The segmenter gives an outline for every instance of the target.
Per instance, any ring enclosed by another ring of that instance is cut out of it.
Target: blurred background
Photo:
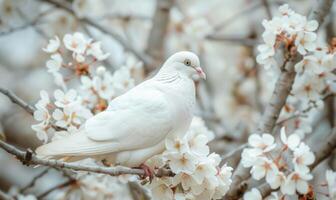
[[[67,33],[81,32],[97,41],[101,41],[103,51],[111,54],[102,64],[112,72],[125,65],[137,65],[143,63],[131,74],[137,83],[152,75],[155,71],[169,55],[181,50],[192,50],[200,56],[202,65],[207,75],[207,81],[197,83],[198,97],[197,115],[203,118],[206,124],[215,134],[216,138],[210,145],[213,151],[223,155],[246,141],[249,134],[253,132],[273,89],[276,78],[270,76],[256,62],[257,46],[261,41],[261,36],[264,29],[261,22],[278,13],[277,8],[284,3],[288,3],[292,9],[305,16],[315,4],[316,0],[234,0],[76,0],[0,0],[0,86],[12,91],[31,105],[35,104],[39,98],[39,92],[43,89],[52,93],[56,87],[52,76],[47,72],[46,63],[50,56],[42,50],[55,35],[61,38]],[[1,132],[8,142],[22,148],[34,148],[41,144],[31,127],[35,122],[33,117],[23,109],[10,102],[6,96],[0,95],[0,122]],[[35,177],[45,169],[25,167],[13,157],[0,150],[0,189],[13,192],[24,188]],[[40,194],[64,178],[57,171],[49,170],[46,175],[37,182],[37,186],[27,189],[26,193]],[[331,112],[322,112],[311,116],[315,123],[314,129],[325,130],[331,127],[333,123],[332,118],[325,117]],[[332,13],[320,30],[320,40],[327,40],[334,32],[335,26]],[[120,189],[125,198],[130,193],[126,190]],[[332,102],[326,105],[326,111],[333,107]],[[236,161],[230,161],[233,166]],[[140,52],[140,57],[135,53]]]

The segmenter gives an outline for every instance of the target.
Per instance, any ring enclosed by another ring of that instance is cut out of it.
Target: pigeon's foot
[[[143,176],[141,176],[142,179],[146,179],[148,177],[150,182],[152,182],[152,180],[154,177],[154,172],[149,166],[145,164],[141,164],[138,168],[143,169],[145,173]]]

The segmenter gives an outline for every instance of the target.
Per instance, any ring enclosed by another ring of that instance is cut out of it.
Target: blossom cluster
[[[155,178],[152,183],[147,186],[152,192],[153,199],[172,200],[170,199],[187,200],[193,200],[220,199],[225,195],[229,188],[231,183],[232,168],[224,164],[220,169],[219,166],[221,159],[219,155],[215,153],[209,154],[209,148],[207,144],[213,137],[213,133],[206,128],[203,121],[199,117],[194,117],[191,125],[185,137],[181,138],[166,138],[166,150],[160,155],[154,157],[148,161],[148,164],[155,168],[159,168],[167,165],[175,175],[173,177]]]
[[[254,134],[249,137],[248,142],[250,147],[245,149],[242,154],[242,165],[247,168],[251,167],[250,172],[253,178],[257,180],[265,179],[272,189],[276,189],[280,188],[281,193],[284,195],[293,195],[297,193],[303,195],[307,194],[309,191],[309,182],[313,177],[310,171],[309,165],[313,164],[315,157],[309,146],[304,143],[297,134],[292,134],[287,136],[284,126],[281,130],[281,138],[280,136],[281,143],[277,144],[273,136],[269,134],[265,133],[261,135]]]
[[[44,51],[50,54],[50,59],[46,63],[47,68],[49,73],[53,75],[55,84],[61,88],[54,91],[53,98],[45,91],[40,92],[41,99],[36,103],[35,108],[34,117],[39,123],[32,126],[33,130],[35,130],[39,139],[45,142],[48,142],[48,135],[56,139],[67,134],[75,133],[80,130],[85,121],[97,113],[106,109],[109,101],[130,89],[135,85],[134,80],[131,76],[132,67],[137,67],[136,61],[130,65],[124,66],[117,70],[113,74],[104,67],[99,65],[99,61],[103,61],[107,58],[108,54],[102,51],[100,42],[95,42],[91,39],[87,38],[81,33],[78,32],[73,34],[66,34],[63,38],[63,43],[57,36],[50,40]],[[75,78],[64,78],[65,75]]]
[[[274,17],[271,21],[264,20],[263,24],[265,31],[262,36],[265,43],[258,46],[259,54],[257,57],[257,61],[265,67],[266,70],[276,66],[276,50],[283,44],[288,51],[290,55],[284,55],[285,59],[288,59],[294,53],[298,53],[302,55],[303,59],[295,65],[295,71],[298,75],[295,80],[293,87],[293,94],[298,101],[306,106],[322,107],[323,103],[322,99],[329,94],[335,91],[335,76],[333,72],[336,66],[336,60],[334,46],[335,41],[332,41],[328,47],[322,47],[317,44],[317,35],[315,32],[319,26],[316,20],[307,20],[306,17],[296,13],[285,4],[279,8],[281,15],[280,17]],[[293,48],[296,52],[291,52]]]
[[[258,45],[259,54],[257,57],[257,61],[265,67],[265,69],[269,69],[276,66],[276,61],[274,57],[278,48],[283,44],[288,48],[294,47],[301,55],[306,55],[308,51],[314,50],[316,46],[315,43],[317,37],[315,31],[318,27],[317,21],[313,20],[309,20],[304,16],[297,13],[290,9],[287,4],[279,7],[279,10],[282,16],[276,16],[269,20],[264,20],[262,23],[265,29],[264,33],[262,35],[263,40],[265,44]]]
[[[302,61],[301,61],[295,65],[295,70],[298,74],[294,83],[293,88],[293,92],[294,96],[298,99],[305,105],[310,106],[314,105],[319,106],[323,105],[323,98],[328,95],[335,92],[335,83],[336,77],[333,72],[336,68],[336,55],[333,46],[329,47],[319,47],[305,55]]]

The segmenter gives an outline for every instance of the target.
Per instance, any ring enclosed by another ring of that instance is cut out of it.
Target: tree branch
[[[144,170],[140,169],[135,169],[121,166],[111,167],[96,166],[71,163],[64,162],[59,160],[45,159],[37,157],[31,150],[22,151],[11,145],[3,141],[0,141],[0,148],[4,149],[7,152],[13,155],[25,165],[42,165],[51,167],[55,168],[70,169],[76,171],[83,171],[92,172],[110,175],[112,176],[116,176],[124,174],[132,174],[142,176],[146,175],[145,174]],[[170,171],[165,169],[159,169],[154,175],[158,177],[167,176],[171,176],[174,174]]]
[[[153,59],[139,51],[132,46],[121,36],[116,32],[111,29],[108,29],[91,19],[87,17],[79,18],[77,17],[75,13],[67,2],[62,2],[54,0],[40,0],[40,1],[48,3],[64,10],[75,17],[79,22],[85,23],[101,31],[101,32],[111,36],[121,44],[125,49],[131,52],[147,66],[151,66],[155,64],[154,63]]]
[[[13,198],[1,190],[0,191],[0,199],[3,200],[14,200],[14,198]]]
[[[147,44],[147,48],[146,52],[153,58],[157,61],[161,61],[163,56],[163,49],[165,40],[164,40],[169,22],[170,10],[174,3],[174,0],[157,0],[156,5],[156,10],[153,17],[152,26],[149,36]],[[153,68],[148,68],[145,70],[149,71],[153,70]]]
[[[24,193],[25,192],[30,188],[34,187],[36,183],[36,181],[46,174],[48,173],[51,168],[47,168],[45,169],[37,175],[35,176],[34,177],[27,185],[20,190],[21,193]]]
[[[35,110],[34,108],[25,102],[25,101],[21,99],[12,92],[6,89],[0,87],[0,93],[4,94],[5,95],[14,103],[18,105],[32,115],[33,115],[33,114]]]
[[[261,0],[264,6],[268,19],[271,19],[272,18],[272,14],[268,0]]]
[[[258,127],[258,132],[263,133],[270,133],[272,132],[280,113],[282,108],[285,104],[288,96],[291,90],[296,74],[294,68],[295,64],[302,58],[296,54],[291,60],[285,60],[283,67],[280,67],[282,71],[277,81],[271,98],[269,103],[266,107],[263,115]],[[242,196],[246,189],[245,185],[240,184],[250,177],[249,168],[244,168],[241,162],[240,162],[233,175],[232,185],[236,187],[231,187],[227,195],[228,199],[237,199]],[[316,6],[309,16],[310,16],[310,19],[314,19],[318,21],[319,25],[323,22],[325,16],[329,13],[333,0],[320,0],[318,6]]]
[[[68,180],[60,184],[58,184],[49,189],[41,194],[37,196],[37,199],[42,199],[52,192],[58,189],[60,189],[68,186],[77,182],[74,180]]]

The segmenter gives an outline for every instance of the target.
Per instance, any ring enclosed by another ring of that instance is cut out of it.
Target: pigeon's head
[[[200,65],[200,63],[199,59],[197,55],[191,52],[187,51],[181,51],[174,54],[167,59],[163,66],[164,70],[173,71],[178,71],[178,72],[187,76],[191,78],[197,76],[203,79],[206,79],[206,76]]]

